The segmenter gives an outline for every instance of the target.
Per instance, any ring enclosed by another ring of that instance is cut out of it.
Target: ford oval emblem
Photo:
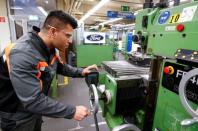
[[[101,35],[97,34],[90,34],[92,35],[88,35],[87,38],[88,40],[93,41],[100,41],[104,39],[105,38]]]

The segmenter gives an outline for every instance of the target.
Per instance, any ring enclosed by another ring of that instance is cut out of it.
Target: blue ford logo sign
[[[170,12],[168,11],[166,11],[162,13],[161,14],[159,17],[158,22],[159,24],[163,24],[168,20],[170,16]]]
[[[87,38],[88,40],[93,41],[100,41],[104,39],[105,38],[101,35],[97,34],[90,34],[92,35],[88,35]]]

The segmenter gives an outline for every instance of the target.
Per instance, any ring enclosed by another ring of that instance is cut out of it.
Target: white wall
[[[10,37],[10,32],[8,18],[7,14],[8,16],[7,7],[6,0],[0,0],[0,17],[5,17],[5,22],[0,22],[0,52],[2,52],[6,45],[11,42]]]

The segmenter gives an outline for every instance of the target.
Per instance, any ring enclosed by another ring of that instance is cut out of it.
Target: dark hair
[[[73,29],[77,28],[78,25],[76,20],[73,17],[66,13],[60,10],[54,10],[56,11],[52,11],[50,12],[45,20],[44,24],[43,25],[43,29],[48,29],[50,25],[51,26],[52,26],[59,29],[63,29],[64,28],[66,24],[70,24],[73,28]]]

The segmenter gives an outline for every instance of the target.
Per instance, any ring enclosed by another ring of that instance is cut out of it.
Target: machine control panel
[[[164,68],[171,67],[174,69],[174,73],[172,74],[164,72],[162,78],[162,86],[171,91],[177,94],[179,94],[179,84],[182,78],[188,71],[192,70],[192,68],[188,66],[176,64],[177,63],[166,62],[164,66]],[[188,99],[196,103],[198,103],[198,76],[195,76],[190,79],[186,89],[186,94]]]

